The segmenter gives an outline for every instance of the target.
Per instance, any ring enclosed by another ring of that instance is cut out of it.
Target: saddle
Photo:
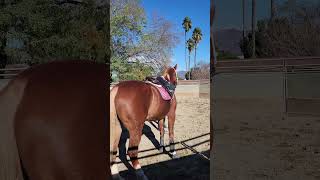
[[[173,97],[175,89],[175,86],[173,85],[162,77],[161,76],[155,77],[153,77],[149,76],[145,78],[145,83],[148,83],[158,88],[159,91],[161,95],[164,100],[171,100]]]

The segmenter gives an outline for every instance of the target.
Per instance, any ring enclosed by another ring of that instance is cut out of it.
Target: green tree
[[[139,78],[136,76],[132,76],[128,69],[133,69],[133,71],[139,73],[133,68],[137,68],[135,63],[129,62],[132,60],[136,61],[141,61],[139,68],[146,68],[145,73],[152,69],[151,73],[155,74],[160,70],[162,66],[169,64],[169,62],[173,47],[177,44],[178,40],[172,23],[162,17],[155,15],[151,16],[150,21],[146,20],[145,12],[141,4],[140,0],[111,0],[111,36],[112,44],[111,49],[112,53],[111,62],[112,60],[111,70],[119,74],[119,79],[124,80],[130,78]],[[141,64],[145,64],[142,67]]]
[[[254,32],[255,36],[254,45],[255,43],[255,53],[254,54],[253,52],[253,39],[252,32],[248,33],[248,35],[242,39],[241,39],[239,44],[240,46],[240,48],[244,56],[244,58],[249,58],[253,57],[253,53],[256,57],[268,57],[269,51],[270,48],[265,47],[268,43],[269,38],[267,37],[268,35],[267,34],[268,28],[272,27],[270,25],[278,21],[273,21],[269,23],[269,27],[266,20],[259,20],[257,24],[257,28]],[[221,56],[229,57],[234,55],[231,54],[221,54]]]
[[[255,44],[256,42],[256,56],[260,58],[277,57],[286,57],[309,56],[318,56],[320,51],[318,44],[320,44],[320,37],[318,36],[319,32],[318,20],[320,16],[319,14],[314,14],[317,10],[316,5],[313,6],[297,9],[296,14],[293,16],[289,14],[285,17],[277,17],[270,21],[269,19],[263,20],[258,21],[257,26],[257,30],[255,31],[256,37]],[[240,47],[246,58],[251,57],[252,55],[252,35],[250,32],[244,40],[240,40],[246,45]]]
[[[185,74],[185,79],[187,80],[191,80],[192,79],[192,75],[191,71],[187,71]]]
[[[114,71],[116,74],[118,80],[141,80],[145,79],[146,76],[148,76],[153,73],[154,70],[153,70],[151,66],[150,66],[146,64],[138,62],[140,61],[135,62],[119,61],[114,61],[112,64],[115,68],[118,71]],[[115,81],[114,79],[111,80]]]
[[[143,38],[143,29],[147,24],[144,10],[141,6],[139,0],[125,0],[121,1],[117,0],[112,0],[111,3],[110,32],[111,36],[112,44],[111,44],[112,58],[116,59],[120,58],[121,59],[126,59],[134,55],[136,50],[137,43]]]
[[[182,25],[185,31],[185,60],[186,68],[187,70],[187,66],[188,62],[187,64],[186,53],[187,48],[186,41],[187,43],[186,37],[187,33],[192,27],[192,22],[190,18],[189,17],[185,17],[183,21]]]
[[[127,0],[121,1],[115,0],[111,0],[110,22],[111,46],[111,51],[112,55],[111,60],[111,71],[117,74],[117,78],[120,80],[127,80],[128,78],[132,78],[134,77],[128,74],[132,64],[128,63],[128,58],[134,55],[136,51],[136,43],[141,41],[143,33],[143,29],[146,25],[146,19],[144,9],[140,5],[140,1],[136,0]]]
[[[199,43],[202,39],[202,34],[201,29],[197,27],[197,28],[194,29],[192,36],[192,38],[194,42],[195,55],[194,60],[194,67],[196,67],[196,57],[197,47]]]
[[[186,45],[187,43],[187,47],[189,54],[189,60],[188,67],[189,75],[188,80],[190,80],[191,79],[190,74],[191,74],[190,71],[191,73],[190,64],[190,55],[192,51],[195,47],[195,43],[193,39],[191,38],[188,39]]]
[[[85,59],[108,63],[110,58],[110,53],[109,48],[110,42],[109,29],[109,6],[108,2],[98,3],[94,0],[74,1],[36,0],[22,0],[18,1],[12,0],[7,0],[0,7],[0,33],[1,43],[0,47],[4,47],[5,52],[11,62],[26,62],[30,64],[40,63],[57,59]]]

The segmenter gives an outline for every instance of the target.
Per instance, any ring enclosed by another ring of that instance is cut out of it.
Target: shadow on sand
[[[150,165],[147,165],[142,167],[147,177],[151,180],[181,180],[179,179],[186,180],[209,180],[210,176],[210,162],[203,158],[197,155],[191,155],[177,159],[166,161]],[[135,175],[130,171],[126,170],[126,171],[119,172],[121,176],[128,180],[137,180]],[[209,151],[207,151],[202,153],[207,156],[209,156]]]
[[[119,158],[129,170],[133,170],[133,169],[130,163],[128,162],[127,157],[126,147],[126,143],[129,139],[129,133],[127,129],[121,124],[122,129],[122,133],[120,138],[119,147]],[[158,149],[160,148],[160,144],[156,138],[154,134],[149,126],[145,124],[143,128],[143,133],[152,143],[156,149]]]
[[[149,180],[176,180],[180,179],[191,180],[208,180],[210,176],[210,161],[207,160],[196,154],[176,159],[174,159],[150,165],[143,166],[142,168]],[[137,180],[131,165],[127,159],[126,152],[126,143],[129,138],[129,133],[127,129],[122,126],[122,132],[119,144],[119,158],[124,164],[128,169],[128,170],[120,172],[120,175],[124,178],[128,180]],[[145,124],[143,130],[143,134],[151,141],[155,148],[154,149],[159,149],[160,145],[154,134],[149,126]],[[209,151],[204,151],[206,152],[202,152],[205,156],[209,157]],[[148,151],[153,149],[139,151],[140,152]],[[166,150],[164,153],[170,155]],[[156,156],[157,154],[151,155]]]

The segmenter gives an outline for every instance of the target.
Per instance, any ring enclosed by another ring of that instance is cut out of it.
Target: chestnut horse
[[[110,113],[111,141],[110,152],[114,154],[111,155],[111,169],[113,175],[118,175],[118,169],[114,163],[116,158],[117,150],[121,133],[120,121],[129,132],[129,143],[128,152],[132,165],[135,170],[138,179],[147,179],[142,169],[138,160],[138,148],[142,135],[142,131],[145,121],[154,121],[159,120],[160,140],[161,152],[163,149],[164,144],[163,140],[164,132],[163,125],[165,116],[168,116],[169,139],[170,143],[170,152],[173,158],[177,158],[174,145],[174,129],[175,115],[177,103],[175,95],[173,95],[171,100],[164,100],[161,95],[157,87],[148,83],[141,81],[123,81],[113,87],[110,93]],[[177,84],[177,72],[176,74],[177,64],[173,67],[166,68],[162,77],[168,82],[175,87]],[[122,178],[119,175],[118,178]]]
[[[104,180],[111,179],[109,156],[109,123],[107,123],[109,108],[107,92],[108,82],[107,77],[109,73],[108,67],[104,64],[100,64],[89,61],[79,61],[69,60],[67,61],[55,61],[50,63],[34,66],[24,71],[11,80],[7,86],[0,93],[0,180],[70,180],[74,179],[81,180]]]

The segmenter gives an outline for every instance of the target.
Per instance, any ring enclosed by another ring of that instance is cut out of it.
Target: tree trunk
[[[242,17],[243,15],[242,20],[242,34],[243,46],[243,48],[245,44],[244,40],[245,36],[245,0],[242,0]],[[244,52],[243,55],[244,57]]]
[[[296,0],[287,0],[289,1],[289,5],[288,3],[289,7],[290,14],[292,17],[295,13],[296,7]]]
[[[256,44],[255,39],[257,38],[255,38],[256,22],[256,0],[252,0],[252,58],[256,58]]]
[[[197,45],[195,45],[195,50],[194,63],[194,69],[196,66],[196,55]]]
[[[189,64],[188,69],[189,67],[188,73],[189,71],[188,76],[189,76],[188,80],[190,80],[191,74],[190,61],[190,51],[189,54]]]
[[[271,0],[271,20],[273,20],[276,14],[276,7],[274,1],[275,0]]]
[[[187,62],[186,51],[187,47],[186,42],[186,30],[185,32],[185,58],[186,70],[187,72],[188,68]]]

